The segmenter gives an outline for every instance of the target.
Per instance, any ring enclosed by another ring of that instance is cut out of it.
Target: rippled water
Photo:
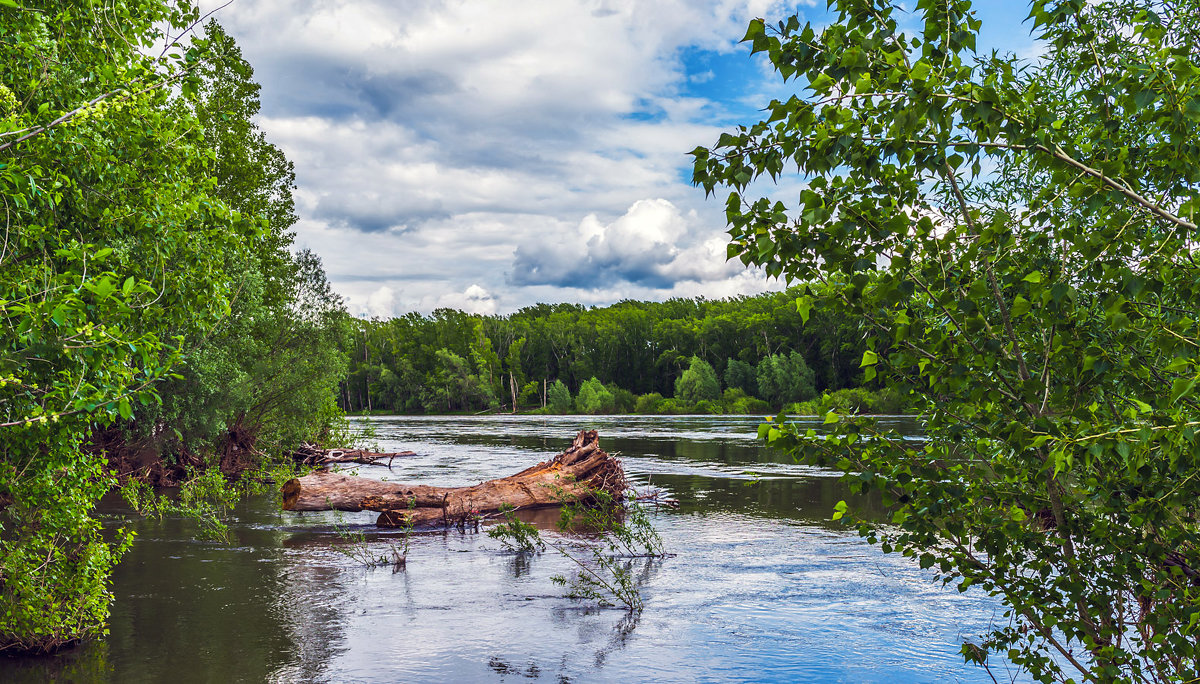
[[[640,681],[991,682],[987,672],[961,662],[960,644],[1002,618],[1000,606],[983,594],[944,589],[902,557],[881,554],[844,527],[827,523],[833,505],[847,494],[830,472],[799,466],[757,445],[756,419],[739,417],[501,417],[394,417],[363,419],[385,450],[414,450],[419,456],[395,461],[393,469],[363,468],[363,473],[398,481],[461,485],[509,474],[561,451],[580,427],[597,428],[604,448],[619,455],[632,481],[665,489],[681,506],[653,512],[653,520],[673,558],[635,561],[646,609],[637,617],[567,599],[550,576],[570,573],[570,561],[552,552],[530,558],[509,553],[485,535],[455,532],[414,535],[405,572],[364,568],[336,552],[338,515],[282,513],[265,497],[238,507],[232,545],[196,541],[190,521],[137,520],[138,544],[116,571],[111,637],[60,658],[0,661],[0,679],[8,681],[169,682]],[[397,533],[373,530],[374,513],[344,514],[343,522],[365,533],[381,554]],[[114,525],[124,512],[118,501],[105,502]]]

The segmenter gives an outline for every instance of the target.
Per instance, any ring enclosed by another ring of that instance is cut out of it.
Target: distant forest
[[[860,364],[864,349],[857,321],[814,309],[805,323],[796,307],[795,290],[717,300],[676,298],[663,302],[624,301],[602,308],[567,304],[537,304],[507,316],[478,315],[442,308],[427,316],[414,313],[388,320],[357,321],[357,334],[347,336],[350,371],[340,387],[339,404],[348,412],[438,413],[513,410],[561,413],[760,413],[812,400],[822,392],[842,390],[836,396],[860,410],[895,410],[894,402],[864,390]]]

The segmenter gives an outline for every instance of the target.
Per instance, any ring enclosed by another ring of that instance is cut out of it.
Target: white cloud
[[[497,312],[497,300],[490,292],[477,284],[472,284],[462,292],[448,293],[435,299],[436,304],[428,308],[450,308],[462,310],[468,313],[489,315]]]
[[[622,298],[750,293],[776,285],[724,258],[723,206],[689,185],[691,148],[715,142],[730,112],[760,107],[787,89],[738,43],[751,17],[781,18],[812,0],[546,0],[511,3],[457,0],[238,0],[216,16],[240,43],[262,86],[262,127],[296,164],[299,244],[321,254],[332,282],[356,312],[374,316],[451,305],[483,312],[509,310],[544,300],[603,304]],[[792,179],[765,192],[793,198],[797,183]],[[689,76],[688,51],[711,56]],[[745,79],[728,79],[730,69],[742,69]],[[202,0],[208,10],[225,0]]]
[[[367,297],[365,309],[363,313],[372,318],[389,318],[396,314],[396,301],[395,290],[387,286],[381,286]]]
[[[724,239],[705,230],[694,211],[684,214],[670,201],[660,198],[638,200],[622,216],[605,225],[594,215],[588,215],[572,230],[559,230],[555,236],[536,235],[521,244],[515,252],[509,282],[518,285],[555,285],[580,289],[604,289],[623,282],[659,290],[669,290],[682,280],[701,282],[730,279],[745,269],[739,262],[726,262]]]

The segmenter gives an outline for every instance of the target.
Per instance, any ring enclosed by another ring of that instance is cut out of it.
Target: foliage
[[[610,553],[626,557],[659,557],[665,554],[662,539],[653,525],[644,507],[636,503],[636,492],[626,492],[626,497],[631,503],[625,504],[606,491],[596,490],[588,495],[586,504],[575,498],[569,498],[561,509],[558,527],[561,531],[578,530],[601,535]]]
[[[590,601],[602,606],[613,606],[619,603],[632,613],[640,612],[644,606],[639,585],[633,573],[633,560],[621,559],[604,554],[602,549],[593,547],[590,560],[579,557],[560,549],[564,555],[579,567],[570,577],[563,575],[554,575],[551,579],[554,583],[567,588],[569,598]]]
[[[578,568],[570,577],[559,575],[551,578],[555,583],[568,588],[568,597],[593,601],[603,606],[622,605],[632,612],[641,611],[643,604],[640,591],[640,581],[634,576],[632,560],[636,558],[653,559],[665,555],[662,541],[643,508],[635,504],[627,506],[607,492],[596,490],[582,497],[568,494],[563,490],[559,494],[562,505],[558,529],[562,533],[588,535],[598,540],[600,544],[573,545],[565,541],[544,542],[535,526],[518,519],[511,504],[502,506],[501,512],[506,521],[488,529],[488,536],[499,541],[509,550],[519,553],[539,553],[550,547],[574,563]],[[580,547],[587,553],[579,554]]]
[[[612,413],[615,408],[615,397],[599,380],[593,377],[582,385],[576,398],[576,407],[580,412],[589,414]]]
[[[758,366],[756,373],[756,382],[760,396],[775,406],[781,406],[788,402],[805,401],[813,397],[815,393],[813,373],[804,360],[803,356],[795,351],[789,354],[773,356],[762,360]]]
[[[903,405],[895,391],[884,390],[873,392],[860,388],[848,388],[825,394],[817,399],[789,404],[785,408],[786,413],[797,415],[824,416],[831,410],[839,414],[897,414],[903,412]]]
[[[549,387],[547,391],[547,406],[552,413],[565,413],[570,410],[572,403],[572,398],[570,392],[564,383],[560,380],[556,379]]]
[[[546,544],[541,538],[536,528],[530,524],[520,520],[515,514],[515,508],[510,504],[501,504],[500,512],[506,521],[499,523],[488,530],[488,536],[501,542],[507,549],[520,553],[534,553],[546,550]]]
[[[1009,611],[979,646],[964,645],[964,657],[986,665],[988,653],[1001,653],[1042,681],[1194,681],[1200,674],[1200,550],[1197,421],[1200,279],[1194,259],[1200,152],[1200,5],[1196,2],[1033,0],[1030,16],[1047,54],[1032,63],[1006,54],[975,55],[980,23],[967,1],[917,2],[916,17],[880,0],[836,0],[837,21],[819,31],[793,17],[774,26],[753,20],[745,37],[801,94],[768,104],[766,120],[722,135],[713,149],[696,148],[694,180],[709,192],[726,186],[731,255],[803,285],[795,308],[806,319],[835,308],[869,330],[859,364],[866,376],[917,400],[926,413],[927,440],[917,445],[864,420],[827,413],[827,434],[777,421],[761,430],[768,443],[791,451],[807,463],[838,468],[855,490],[879,492],[894,511],[889,525],[858,521],[860,533],[886,550],[902,552],[962,590],[975,585],[1003,600]],[[795,205],[751,196],[748,185],[794,164],[807,183]],[[854,517],[843,502],[833,517]]]
[[[560,531],[580,531],[598,536],[602,544],[589,546],[590,558],[572,553],[562,545],[555,546],[557,550],[576,564],[579,568],[569,577],[561,575],[551,578],[555,583],[568,588],[568,597],[592,601],[606,607],[619,603],[632,613],[643,609],[639,580],[633,574],[633,558],[651,559],[666,556],[661,537],[654,528],[644,508],[635,503],[625,506],[606,491],[594,491],[585,506],[576,499],[565,501],[558,526]]]
[[[128,478],[121,483],[120,490],[122,496],[132,509],[140,514],[160,518],[169,515],[183,516],[198,523],[201,537],[227,543],[231,541],[227,521],[237,501],[249,495],[273,494],[277,499],[283,497],[277,484],[306,474],[306,469],[290,461],[260,463],[255,469],[245,471],[236,479],[229,479],[217,469],[189,470],[186,479],[177,490],[157,491],[143,480]]]
[[[623,414],[632,413],[636,407],[637,397],[630,391],[620,387],[613,383],[604,386],[613,397],[613,413]]]
[[[0,614],[0,649],[50,651],[73,641],[103,634],[110,598],[107,578],[130,537],[106,541],[92,513],[96,500],[117,483],[108,475],[128,453],[169,454],[180,472],[184,453],[194,466],[211,465],[191,449],[218,450],[235,435],[264,434],[280,446],[329,428],[339,413],[329,394],[343,368],[326,330],[327,312],[338,307],[313,256],[289,254],[292,168],[250,121],[257,110],[257,89],[233,42],[214,23],[185,43],[201,16],[188,0],[127,0],[99,5],[91,2],[24,0],[0,3],[0,193],[4,214],[0,252]],[[178,504],[220,522],[220,474],[193,472]]]
[[[666,302],[623,302],[607,307],[586,308],[568,304],[531,306],[507,316],[483,316],[442,308],[429,315],[409,314],[388,320],[348,321],[341,349],[351,362],[339,390],[340,406],[347,411],[437,412],[476,410],[512,403],[513,387],[519,388],[515,403],[524,410],[541,405],[542,381],[561,380],[568,390],[576,393],[593,376],[614,395],[614,412],[634,411],[638,394],[673,395],[682,369],[687,370],[694,356],[710,366],[718,379],[724,378],[752,396],[759,396],[753,369],[764,358],[802,354],[816,388],[834,390],[863,384],[863,374],[857,367],[863,351],[859,322],[831,311],[811,311],[806,325],[793,304],[797,293],[774,292],[723,300],[673,299]],[[456,403],[447,387],[447,352],[463,360],[453,373],[461,383],[475,376],[469,398]],[[681,401],[689,407],[702,398],[716,400],[723,388],[718,381],[716,393]],[[549,410],[561,414],[569,407]]]
[[[663,403],[663,396],[656,392],[637,397],[634,410],[637,414],[658,414]]]
[[[765,401],[752,397],[747,396],[744,391],[738,388],[729,388],[723,393],[721,403],[724,413],[744,415],[751,414],[767,414],[771,409],[770,405]]]
[[[727,359],[723,380],[726,388],[739,390],[748,396],[754,396],[758,393],[755,366],[738,359]]]
[[[437,365],[432,382],[425,387],[422,399],[426,409],[432,411],[448,411],[494,407],[497,403],[497,399],[483,377],[462,357],[447,349],[440,349],[436,351]],[[486,365],[482,370],[487,371]]]
[[[289,272],[287,278],[270,286],[258,271],[243,272],[235,308],[219,327],[188,346],[192,349],[177,369],[182,377],[165,382],[160,391],[163,404],[138,412],[135,429],[146,437],[172,435],[175,439],[163,449],[183,453],[202,452],[220,441],[232,429],[245,430],[260,448],[287,451],[328,431],[339,416],[335,401],[337,384],[346,370],[346,358],[338,350],[343,304],[330,288],[318,258],[308,250],[278,258],[280,265]]]
[[[694,403],[703,400],[712,400],[720,398],[721,388],[715,372],[710,364],[698,357],[693,356],[689,362],[689,366],[675,382],[675,396],[678,400]]]
[[[336,517],[335,530],[338,536],[344,543],[333,547],[334,550],[358,564],[371,569],[386,565],[391,565],[394,573],[405,570],[414,525],[410,516],[402,516],[403,521],[398,527],[400,533],[399,542],[389,541],[388,546],[390,554],[380,554],[371,547],[364,532],[360,530],[350,530],[344,521],[339,510]],[[409,498],[408,507],[410,511],[416,507],[416,498]]]
[[[0,540],[0,648],[47,650],[103,632],[109,602],[108,575],[128,540],[105,542],[91,513],[95,500],[114,484],[103,475],[103,458],[81,448],[94,427],[130,419],[136,410],[158,403],[156,388],[181,358],[180,337],[211,329],[228,310],[233,288],[221,272],[230,255],[244,254],[263,235],[259,218],[233,210],[215,195],[210,152],[194,110],[199,80],[196,70],[208,47],[200,40],[184,48],[173,40],[199,17],[191,4],[141,0],[96,7],[87,2],[26,2],[0,7],[0,192],[5,214],[0,260],[0,496],[4,534]]]
[[[356,564],[370,569],[391,565],[394,573],[405,570],[413,525],[406,517],[406,523],[400,527],[400,542],[388,542],[387,549],[388,553],[381,553],[372,547],[365,532],[360,529],[352,529],[345,523],[341,513],[337,512],[334,529],[342,543],[332,546],[333,550],[349,559]]]

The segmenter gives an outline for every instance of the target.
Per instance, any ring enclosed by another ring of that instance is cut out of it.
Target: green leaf
[[[1042,282],[1042,274],[1038,271],[1032,271],[1022,279],[1024,280],[1022,281],[1036,284]]]
[[[795,306],[804,324],[808,322],[811,310],[813,306],[813,299],[807,295],[803,295],[795,300]]]
[[[120,415],[123,419],[128,420],[132,417],[132,409],[131,404],[128,398],[121,398],[118,404],[118,410]]]
[[[762,19],[757,18],[750,21],[746,33],[740,42],[745,42],[754,40],[757,36],[762,35],[765,31],[765,25]]]
[[[823,94],[829,91],[834,82],[832,78],[826,74],[822,73],[811,81],[810,87],[814,92]]]
[[[1175,380],[1172,384],[1170,395],[1170,402],[1175,403],[1183,396],[1190,393],[1194,388],[1197,382],[1197,377],[1189,378],[1185,377]]]
[[[122,286],[122,295],[128,298],[136,284],[136,280],[134,276],[129,276],[124,282]]]
[[[846,514],[848,507],[845,501],[842,500],[835,504],[832,520],[836,521],[841,519]]]
[[[877,353],[869,349],[864,351],[860,365],[860,367],[873,366],[878,363],[878,358]]]
[[[1030,311],[1031,307],[1030,301],[1019,294],[1014,301],[1010,312],[1013,317],[1019,317],[1024,315]]]

